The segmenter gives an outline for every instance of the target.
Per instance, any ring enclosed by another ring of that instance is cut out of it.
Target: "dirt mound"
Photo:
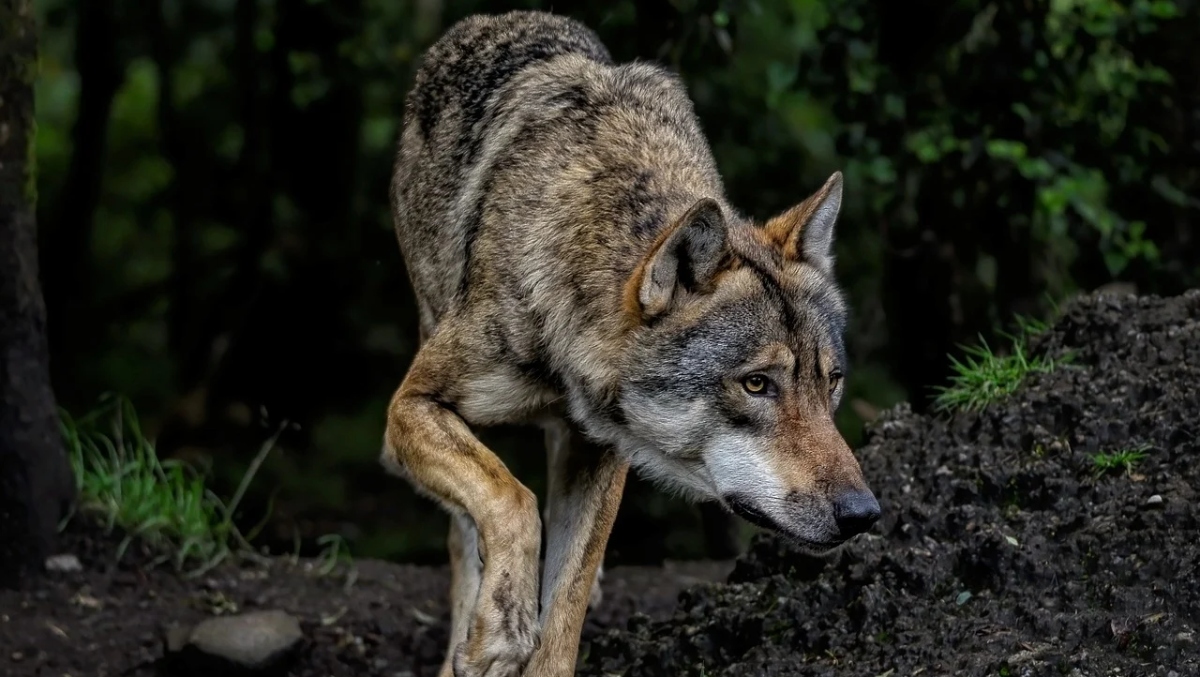
[[[860,538],[833,556],[819,559],[803,555],[772,537],[759,537],[725,584],[700,585],[685,592],[671,620],[633,619],[627,631],[612,631],[593,642],[582,674],[663,675],[1196,675],[1200,673],[1200,520],[1196,505],[1200,476],[1200,291],[1174,298],[1086,297],[1074,302],[1054,326],[1031,343],[1032,352],[1056,358],[1074,352],[1072,366],[1029,377],[1015,396],[975,414],[923,418],[902,405],[874,423],[859,458],[886,514],[869,538]],[[1101,473],[1094,456],[1138,449],[1146,455],[1132,466]]]

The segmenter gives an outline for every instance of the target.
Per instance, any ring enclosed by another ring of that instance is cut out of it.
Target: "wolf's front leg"
[[[594,446],[562,422],[546,424],[548,466],[547,548],[541,594],[541,642],[524,673],[525,677],[569,677],[574,674],[583,622],[597,579],[597,575],[623,492],[628,465],[609,450]]]
[[[478,552],[483,564],[474,608],[465,620],[467,624],[465,640],[452,650],[454,677],[513,677],[521,674],[538,642],[537,611],[537,572],[541,524],[534,494],[518,482],[495,454],[486,448],[470,431],[464,420],[443,403],[438,393],[446,375],[454,372],[452,360],[440,359],[435,342],[422,348],[390,405],[383,461],[417,486],[420,491],[435,498],[453,512],[469,515],[476,527]]]

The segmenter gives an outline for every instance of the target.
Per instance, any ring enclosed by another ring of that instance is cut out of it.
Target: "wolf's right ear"
[[[831,270],[833,263],[832,246],[835,226],[841,208],[843,179],[841,172],[834,172],[820,189],[802,202],[767,222],[763,230],[781,251],[786,260],[804,260],[827,272]]]
[[[667,230],[631,282],[636,285],[636,297],[638,312],[644,317],[654,317],[667,310],[680,291],[702,293],[708,290],[727,258],[727,226],[719,204],[710,198],[703,198],[697,202]]]

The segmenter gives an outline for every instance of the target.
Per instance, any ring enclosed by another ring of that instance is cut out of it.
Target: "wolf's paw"
[[[537,599],[532,593],[520,594],[514,592],[508,576],[499,576],[499,585],[484,584],[480,592],[479,601],[465,640],[455,653],[455,677],[519,677],[539,644],[540,634],[537,622]]]
[[[454,663],[454,677],[519,677],[528,663],[537,646],[537,637],[531,634],[526,637],[506,638],[501,635],[495,635],[484,638],[469,638],[456,652]]]

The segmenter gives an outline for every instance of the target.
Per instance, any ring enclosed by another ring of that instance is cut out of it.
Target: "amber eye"
[[[760,374],[753,374],[746,377],[743,382],[744,387],[749,394],[761,395],[767,392],[769,382],[767,378]]]
[[[831,391],[836,389],[843,378],[842,372],[838,371],[834,371],[829,375],[830,387]]]

